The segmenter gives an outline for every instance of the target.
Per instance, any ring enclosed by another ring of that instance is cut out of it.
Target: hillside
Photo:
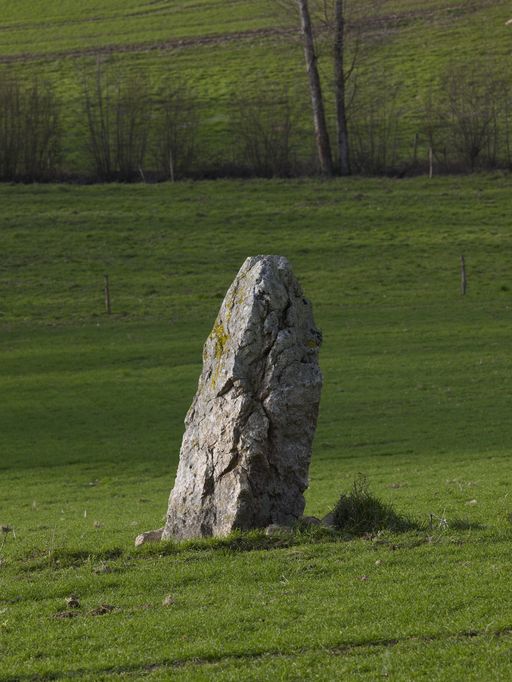
[[[78,3],[68,0],[47,3],[43,0],[2,0],[2,7],[0,60],[5,63],[9,58],[30,61],[58,56],[71,58],[90,53],[178,49],[187,50],[201,45],[227,42],[234,46],[254,46],[263,40],[271,44],[280,44],[283,38],[275,39],[275,34],[294,23],[272,10],[272,3],[261,0],[254,2],[247,0],[177,0],[137,2],[133,0],[88,0]],[[381,40],[385,38],[409,43],[409,56],[420,59],[428,54],[436,57],[443,41],[445,45],[444,55],[482,42],[495,54],[506,54],[507,34],[504,24],[511,14],[505,0],[428,0],[422,3],[415,0],[391,0],[366,11],[362,20],[359,15],[356,20],[365,23],[364,35]],[[205,66],[198,60],[197,69]]]
[[[511,572],[510,423],[511,192],[509,178],[499,174],[466,178],[202,182],[150,185],[0,185],[0,396],[0,681],[97,680],[329,680],[506,680],[511,678]],[[134,535],[160,525],[175,473],[185,415],[193,396],[201,366],[201,349],[226,290],[247,255],[267,252],[287,255],[312,304],[324,337],[320,360],[325,380],[305,513],[324,516],[360,472],[368,475],[372,491],[416,522],[418,528],[401,534],[387,529],[361,537],[323,532],[270,538],[261,533],[223,540],[133,548]],[[459,295],[459,259],[465,254],[470,281],[467,296]],[[102,289],[104,272],[110,274],[113,314],[105,315]],[[72,594],[81,605],[70,613],[65,600]]]
[[[273,92],[276,97],[287,91],[301,113],[300,148],[311,154],[310,123],[302,53],[293,17],[277,15],[268,1],[232,0],[226,2],[199,0],[164,2],[107,1],[57,2],[2,0],[0,27],[0,72],[30,78],[35,74],[54,83],[64,104],[64,167],[67,172],[82,172],[85,165],[83,104],[80,84],[83,73],[93,71],[98,54],[119,74],[142,73],[155,92],[164,79],[187,84],[198,100],[201,112],[200,145],[207,160],[230,161],[232,102],[234,98],[261,100]],[[511,28],[504,26],[511,10],[504,0],[468,1],[433,0],[421,3],[411,0],[389,1],[372,11],[354,16],[352,23],[365,48],[358,62],[358,93],[367,90],[376,102],[385,92],[397,91],[392,110],[399,112],[400,126],[392,145],[399,145],[402,162],[411,157],[415,134],[422,134],[421,113],[429,88],[436,88],[440,75],[450,64],[479,63],[484,70],[505,75],[510,69]],[[327,47],[320,47],[320,63],[328,100],[330,96],[330,66]],[[425,155],[425,140],[420,138],[420,154]],[[382,109],[374,113],[380,119],[387,115]]]

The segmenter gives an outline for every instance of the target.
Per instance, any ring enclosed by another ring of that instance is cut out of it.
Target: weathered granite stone
[[[196,395],[184,422],[186,426],[175,485],[171,493],[162,539],[226,535],[236,529],[265,528],[273,524],[290,526],[299,520],[304,509],[303,493],[308,484],[308,471],[321,391],[322,379],[318,364],[321,335],[315,326],[310,303],[305,298],[287,260],[279,256],[255,256],[246,260],[227,293],[203,352],[203,367]]]

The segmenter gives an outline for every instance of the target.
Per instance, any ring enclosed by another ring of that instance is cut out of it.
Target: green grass
[[[220,35],[271,26],[268,5],[247,0],[236,0],[229,2],[219,2],[215,0],[188,0],[149,2],[110,0],[103,2],[92,0],[78,4],[70,0],[48,6],[48,2],[27,0],[19,2],[4,0],[2,11],[2,28],[6,38],[2,43],[2,55],[34,53],[38,55],[112,45],[138,45],[167,41],[174,38]]]
[[[511,676],[510,497],[510,424],[511,196],[508,175],[442,179],[206,183],[148,186],[0,186],[0,522],[16,532],[0,535],[0,680],[81,679],[342,679],[508,680]],[[275,252],[288,256],[314,307],[316,320],[324,334],[321,361],[325,382],[305,513],[320,516],[331,510],[359,472],[367,475],[372,492],[419,527],[403,533],[384,532],[353,540],[315,530],[288,538],[248,537],[134,549],[135,534],[161,525],[176,468],[184,418],[199,376],[202,344],[210,330],[223,295],[246,255]],[[464,299],[459,292],[459,254],[468,260],[469,290]],[[113,316],[103,314],[103,273],[111,277]],[[82,604],[75,618],[57,619],[72,592]],[[102,603],[117,607],[110,614],[93,615]]]

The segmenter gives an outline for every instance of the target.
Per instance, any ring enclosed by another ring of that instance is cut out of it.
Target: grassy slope
[[[120,675],[158,679],[239,679],[241,665],[246,679],[373,679],[385,673],[393,679],[510,679],[510,612],[510,405],[510,188],[505,176],[445,180],[215,183],[122,187],[0,187],[1,394],[0,429],[0,523],[13,525],[17,533],[0,538],[0,681],[76,672],[81,680]],[[326,537],[297,537],[289,547],[242,553],[220,543],[132,551],[134,534],[159,525],[176,466],[184,416],[200,370],[201,345],[212,324],[223,294],[246,255],[263,252],[287,254],[308,294],[325,337],[322,359],[325,387],[312,467],[307,513],[324,514],[359,470],[368,474],[374,491],[423,523],[434,513],[433,528],[398,536],[333,543]],[[81,616],[70,620],[54,619],[72,591],[82,599]],[[463,300],[458,293],[458,258],[463,251],[468,259],[470,290]],[[107,321],[102,311],[102,276],[111,275],[114,315]],[[91,614],[103,602],[119,609],[102,617]],[[160,606],[166,593],[174,596],[174,606]],[[447,530],[436,517],[448,518]]]
[[[268,10],[263,3],[255,3],[248,0],[234,0],[226,2],[207,0],[181,0],[177,2],[146,2],[110,0],[106,2],[91,1],[78,4],[71,1],[54,3],[25,1],[21,2],[8,2],[4,1],[3,22],[6,39],[2,44],[2,55],[13,54],[35,53],[40,55],[68,50],[79,50],[88,46],[127,45],[169,40],[175,38],[221,35],[269,26]]]
[[[214,0],[187,0],[151,2],[108,0],[104,2],[92,0],[78,4],[71,1],[55,3],[29,0],[2,0],[2,41],[1,56],[15,55],[34,56],[69,51],[85,50],[90,47],[162,44],[175,38],[197,38],[209,36],[226,36],[261,29],[269,30],[295,25],[273,11],[272,3],[263,1],[255,3],[248,0],[231,0],[225,3]],[[487,31],[494,39],[494,50],[504,47],[508,34],[499,19],[509,17],[508,5],[501,0],[462,3],[457,0],[431,0],[419,3],[414,0],[391,0],[363,19],[365,36],[382,39],[386,33],[407,35],[410,45],[409,55],[413,56],[422,51],[436,52],[438,45],[427,45],[430,32],[425,35],[425,29],[446,38],[450,38],[450,33],[463,42],[475,41],[477,27],[487,23]]]
[[[285,87],[302,103],[305,125],[310,126],[300,43],[271,33],[288,25],[284,19],[272,16],[271,3],[242,0],[227,2],[209,0],[138,3],[110,0],[104,2],[60,3],[2,0],[0,28],[0,69],[16,69],[25,75],[35,72],[55,81],[66,103],[65,116],[67,132],[64,144],[68,171],[83,171],[83,133],[81,129],[79,74],[82,69],[94,66],[94,51],[108,55],[120,71],[141,70],[157,85],[163,77],[170,76],[188,82],[204,105],[203,134],[211,155],[229,150],[231,143],[225,126],[229,116],[228,105],[234,94],[259,95],[272,82],[281,93]],[[508,4],[502,0],[462,3],[455,0],[433,0],[419,4],[414,0],[396,0],[387,4],[381,13],[364,22],[364,40],[369,52],[362,64],[361,83],[369,73],[399,85],[404,124],[402,132],[403,157],[407,158],[427,91],[447,64],[478,58],[504,74],[510,68],[510,28],[504,25],[510,14]],[[328,52],[323,50],[321,64],[329,98],[330,69]],[[211,44],[204,44],[204,38],[220,38]],[[251,31],[265,31],[252,38]],[[176,44],[178,40],[193,41],[182,45]]]

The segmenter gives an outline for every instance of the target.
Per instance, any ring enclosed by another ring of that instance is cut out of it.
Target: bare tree
[[[96,176],[104,180],[111,180],[115,178],[126,180],[132,179],[141,173],[147,145],[150,117],[150,107],[149,90],[146,80],[141,74],[113,75],[112,69],[105,67],[98,58],[94,74],[82,73],[83,102],[87,121],[88,139],[88,149],[94,164]]]
[[[478,163],[484,162],[490,165],[496,165],[498,161],[498,149],[501,145],[499,140],[504,139],[503,146],[507,152],[508,140],[508,87],[502,75],[494,69],[480,63],[466,64],[459,66],[449,66],[441,76],[436,92],[430,91],[425,104],[425,132],[436,159],[447,168],[451,166],[465,166],[469,171],[474,171]]]
[[[345,176],[351,174],[350,133],[349,116],[350,100],[348,85],[364,52],[361,48],[363,34],[369,21],[387,0],[329,0],[287,0],[273,0],[275,5],[286,11],[288,22],[294,4],[298,3],[300,10],[306,4],[307,20],[305,24],[301,10],[301,28],[305,43],[308,35],[308,48],[305,44],[306,62],[310,64],[314,54],[314,65],[317,76],[312,78],[310,73],[316,73],[308,68],[310,74],[310,91],[313,102],[321,101],[324,112],[322,94],[316,82],[320,83],[317,64],[318,58],[318,43],[324,46],[326,42],[330,45],[329,52],[332,57],[334,99],[335,105],[337,168],[340,175]],[[326,134],[323,138],[324,146],[329,143],[326,126]],[[332,167],[332,152],[328,149]],[[315,124],[315,133],[319,127]],[[313,42],[316,33],[317,41]]]
[[[143,167],[146,151],[151,118],[149,89],[146,81],[141,74],[132,74],[118,81],[115,93],[115,159],[117,171],[121,180],[129,180],[141,174],[144,178]]]
[[[297,0],[299,10],[304,49],[313,114],[313,119],[318,156],[321,172],[327,175],[333,175],[333,167],[332,154],[326,120],[324,103],[320,79],[318,70],[313,31],[309,9],[308,0]]]
[[[297,126],[297,113],[287,92],[278,93],[266,91],[256,98],[248,99],[239,99],[235,102],[231,118],[233,138],[240,156],[243,160],[243,164],[249,164],[251,173],[265,177],[287,177],[293,174],[296,167],[295,149]]]
[[[59,158],[61,133],[60,122],[60,106],[52,86],[47,82],[40,83],[36,78],[24,94],[23,101],[22,123],[23,129],[23,176],[27,179],[34,180],[47,179],[54,176]]]
[[[0,78],[0,180],[13,180],[16,176],[21,155],[22,132],[21,111],[21,98],[20,85],[17,79],[9,78],[2,74]]]
[[[51,84],[35,79],[28,83],[22,83],[15,77],[0,77],[0,179],[13,181],[17,179],[34,180],[49,179],[55,175],[59,158],[61,130],[59,123],[59,104]]]
[[[155,102],[154,129],[154,156],[159,172],[173,181],[186,175],[190,170],[196,156],[197,139],[199,124],[199,103],[185,84],[178,82],[174,83],[169,80],[161,89]]]
[[[112,88],[107,74],[106,76],[101,61],[98,57],[96,64],[96,70],[93,77],[87,72],[82,73],[82,84],[84,107],[87,119],[88,137],[88,148],[94,164],[96,176],[101,179],[113,179],[114,167],[112,149],[111,130],[113,125],[112,98]]]
[[[400,124],[402,116],[402,111],[399,104],[400,87],[390,83],[378,69],[365,82],[364,87],[356,92],[352,103],[350,127],[352,158],[355,169],[360,173],[369,174],[380,174],[397,168],[400,137]]]
[[[349,136],[347,124],[346,99],[346,83],[347,75],[345,69],[345,41],[346,37],[345,32],[346,28],[345,17],[345,4],[344,0],[335,0],[335,14],[333,48],[334,75],[336,110],[337,138],[339,165],[339,171],[342,176],[346,176],[351,174],[349,147]]]

